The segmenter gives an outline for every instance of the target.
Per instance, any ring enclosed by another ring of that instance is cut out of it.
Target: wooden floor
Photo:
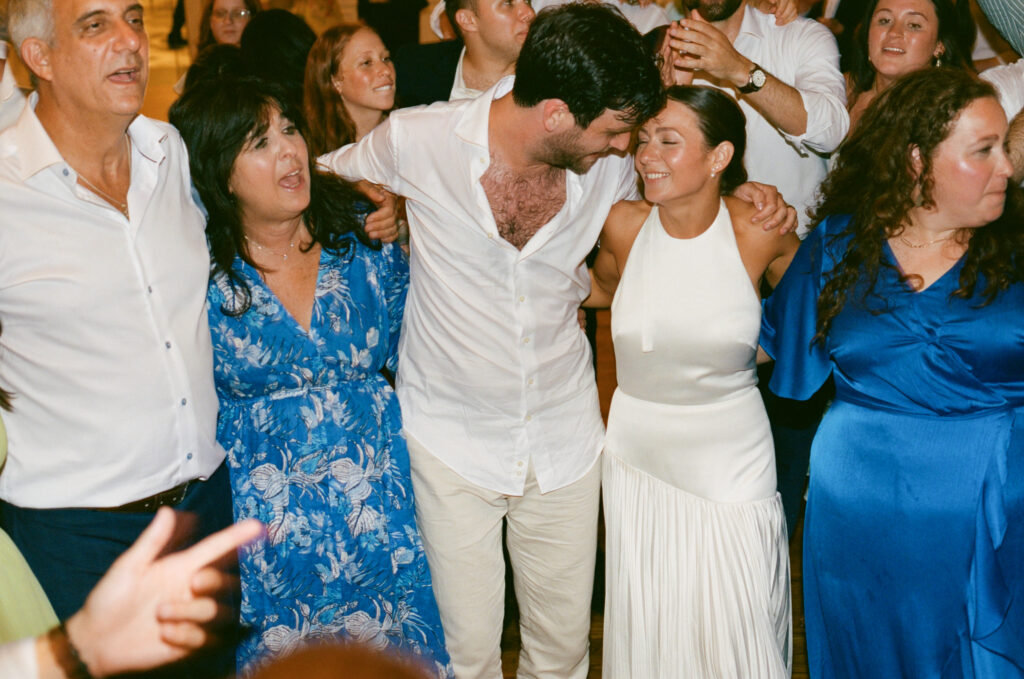
[[[793,602],[793,630],[794,642],[793,679],[808,679],[803,612],[801,566],[802,519],[798,524],[790,544]],[[609,312],[598,312],[597,355],[597,377],[602,413],[606,419],[611,396],[616,386],[614,361],[609,330]],[[591,643],[589,679],[602,677],[601,662],[603,639],[603,569],[600,564],[603,551],[602,543],[595,583],[595,590],[590,639]],[[505,625],[502,638],[502,655],[503,677],[515,678],[520,644],[517,613],[512,590],[508,586]],[[657,679],[636,677],[635,679]],[[603,538],[603,524],[600,537]]]

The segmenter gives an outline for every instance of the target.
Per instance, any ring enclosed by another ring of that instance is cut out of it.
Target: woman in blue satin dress
[[[816,225],[766,306],[760,344],[778,363],[770,388],[788,398],[808,398],[832,373],[837,394],[814,439],[804,537],[804,600],[810,674],[816,678],[1010,679],[1024,677],[1024,235],[1019,190],[1006,184],[1012,171],[1003,146],[1008,125],[991,88],[965,72],[931,69],[906,77],[882,95],[841,150],[834,171],[823,185]]]
[[[214,263],[208,294],[215,381],[220,400],[217,438],[227,451],[236,519],[257,518],[267,524],[267,539],[242,551],[240,562],[242,592],[241,621],[247,631],[238,648],[239,667],[248,675],[269,657],[292,651],[303,643],[338,639],[412,657],[435,677],[452,676],[428,566],[416,524],[407,448],[401,433],[401,413],[387,376],[397,368],[397,347],[408,281],[408,261],[399,247],[371,242],[363,227],[370,202],[347,181],[314,170],[287,97],[272,85],[255,79],[228,80],[190,90],[176,103],[171,116],[189,147],[192,178],[209,213],[207,231]]]

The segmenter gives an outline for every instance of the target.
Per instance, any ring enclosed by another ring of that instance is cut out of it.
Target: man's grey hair
[[[54,33],[53,0],[9,0],[7,11],[7,31],[14,45],[20,50],[22,43],[29,38],[37,38],[48,44],[52,44]]]

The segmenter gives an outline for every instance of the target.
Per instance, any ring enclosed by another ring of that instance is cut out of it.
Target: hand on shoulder
[[[781,278],[800,245],[800,240],[793,231],[783,233],[779,229],[765,230],[762,223],[753,221],[759,210],[753,204],[731,196],[726,196],[725,201],[729,211],[741,256],[752,277],[760,278],[762,275],[773,288]]]

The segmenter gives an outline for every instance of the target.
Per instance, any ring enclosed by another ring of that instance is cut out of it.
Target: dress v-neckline
[[[901,281],[902,286],[909,292],[914,295],[920,295],[936,287],[939,283],[944,281],[953,271],[959,269],[966,256],[966,251],[961,257],[954,261],[947,269],[928,285],[918,290],[913,289],[906,281]],[[895,267],[901,276],[908,276],[898,258],[888,242],[886,240],[884,247],[888,257]]]
[[[313,303],[310,316],[310,326],[307,330],[295,317],[260,274],[259,270],[239,257],[239,261],[256,276],[250,275],[249,278],[255,280],[269,295],[281,312],[298,330],[305,337],[312,340],[312,330],[316,313],[316,303],[320,295],[321,279],[324,269],[324,259],[326,255],[326,249],[321,246],[315,283],[313,293]]]

